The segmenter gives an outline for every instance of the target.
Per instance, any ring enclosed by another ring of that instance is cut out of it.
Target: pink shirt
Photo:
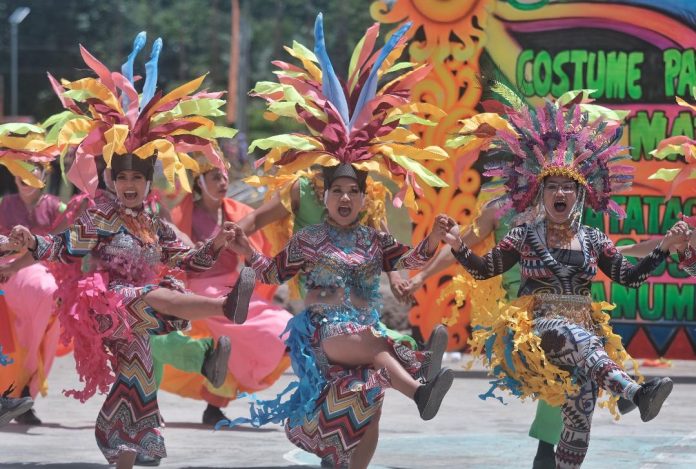
[[[35,205],[32,210],[28,210],[18,194],[11,194],[2,198],[0,202],[0,233],[7,234],[15,225],[23,225],[27,227],[35,234],[44,235],[49,233],[61,212],[61,202],[59,198],[50,194],[43,194]]]

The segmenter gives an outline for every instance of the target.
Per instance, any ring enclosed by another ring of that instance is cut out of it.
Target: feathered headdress
[[[684,157],[686,165],[680,168],[661,168],[647,179],[657,179],[672,182],[666,198],[670,198],[675,188],[686,180],[696,178],[696,168],[693,163],[696,163],[696,140],[685,136],[674,136],[662,140],[658,145],[656,149],[651,152],[651,155],[658,159],[664,159],[672,155],[680,155]],[[689,108],[692,112],[696,110],[696,106],[690,104],[678,96],[676,100],[679,105]],[[696,87],[692,87],[692,96],[696,91]]]
[[[373,52],[379,29],[378,23],[368,29],[353,53],[346,81],[342,83],[336,75],[325,47],[322,15],[318,14],[315,24],[315,53],[297,43],[285,49],[302,63],[300,67],[276,60],[278,82],[259,82],[251,93],[268,101],[267,117],[274,120],[281,116],[294,118],[306,126],[309,133],[291,133],[255,140],[250,147],[270,151],[257,163],[267,171],[274,165],[278,168],[277,177],[283,177],[316,164],[326,167],[348,164],[359,170],[376,172],[400,185],[400,190],[394,197],[394,204],[415,207],[415,194],[421,194],[418,179],[434,187],[445,187],[446,183],[422,165],[421,161],[446,159],[448,154],[439,147],[417,148],[420,137],[403,126],[414,123],[436,125],[422,116],[442,117],[445,113],[434,105],[411,102],[410,89],[428,74],[430,67],[396,62],[406,44],[404,34],[410,25],[404,26],[394,33],[381,50]],[[378,90],[378,81],[383,75],[409,68],[413,69],[394,78]]]
[[[4,166],[15,176],[19,177],[27,184],[36,188],[42,188],[45,184],[33,174],[33,163],[46,165],[55,159],[58,154],[58,150],[56,146],[46,142],[44,129],[35,125],[20,123],[9,123],[0,125],[0,165]]]
[[[494,150],[501,158],[485,165],[484,175],[495,178],[485,189],[504,192],[499,197],[503,211],[515,210],[519,215],[532,206],[536,199],[545,176],[562,176],[570,178],[583,187],[586,195],[585,203],[597,211],[611,212],[620,217],[626,216],[624,210],[609,197],[613,194],[628,189],[632,183],[634,167],[621,163],[630,157],[619,142],[622,134],[621,122],[627,113],[590,104],[589,95],[593,90],[580,90],[566,93],[554,102],[547,102],[542,106],[531,108],[519,100],[512,98],[513,106],[504,105],[501,113],[482,113],[464,121],[459,136],[449,141],[448,146],[465,146],[468,151]],[[502,95],[515,95],[510,89]]]
[[[68,145],[77,145],[75,160],[67,176],[80,189],[92,195],[98,186],[94,157],[102,155],[108,167],[112,167],[112,158],[138,158],[146,160],[155,156],[161,162],[165,176],[171,185],[177,177],[185,191],[191,191],[185,169],[197,169],[197,163],[186,154],[195,150],[203,153],[211,164],[223,167],[222,161],[212,142],[216,137],[233,137],[233,129],[217,127],[209,117],[224,115],[219,108],[223,105],[222,92],[202,91],[192,94],[202,85],[204,75],[177,88],[165,95],[161,90],[156,90],[158,57],[162,47],[162,40],[158,38],[154,43],[150,59],[145,65],[146,77],[140,96],[134,87],[133,62],[146,43],[146,34],[142,31],[134,40],[133,48],[120,72],[112,72],[80,45],[80,51],[85,62],[98,76],[58,83],[49,73],[49,79],[66,111],[53,117],[46,125],[56,126],[51,133],[56,139],[59,147],[64,153]]]

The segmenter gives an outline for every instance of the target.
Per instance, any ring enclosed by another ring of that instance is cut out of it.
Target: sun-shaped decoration
[[[371,6],[371,15],[377,20],[383,23],[400,23],[408,20],[413,23],[412,34],[425,36],[412,44],[410,50],[413,59],[417,61],[427,61],[433,53],[448,55],[452,54],[455,60],[464,61],[469,59],[482,45],[485,23],[493,7],[495,0],[400,0],[389,2],[383,0],[374,2]]]

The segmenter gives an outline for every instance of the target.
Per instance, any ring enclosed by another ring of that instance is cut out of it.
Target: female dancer
[[[384,59],[397,56],[404,44],[402,28],[379,53],[371,54],[371,49],[356,51],[355,72],[347,84],[350,96],[346,96],[334,73],[324,46],[321,14],[315,24],[315,55],[297,44],[291,53],[301,58],[305,69],[280,63],[279,84],[258,85],[259,94],[271,102],[270,109],[289,109],[290,101],[297,99],[298,119],[310,128],[311,135],[277,136],[251,143],[269,150],[264,162],[278,165],[278,177],[293,173],[297,168],[320,164],[324,167],[324,204],[328,215],[323,223],[300,229],[274,259],[253,251],[242,229],[237,227],[229,247],[248,258],[259,279],[266,283],[280,283],[301,272],[307,275],[306,309],[289,322],[287,343],[294,370],[300,378],[275,400],[255,403],[251,419],[234,419],[230,425],[247,422],[257,426],[272,422],[285,424],[286,434],[294,444],[323,458],[330,455],[335,466],[367,467],[377,445],[379,415],[385,387],[393,387],[416,401],[422,419],[433,419],[454,378],[451,371],[429,366],[431,354],[410,349],[387,338],[385,329],[379,325],[379,280],[381,272],[419,267],[433,254],[450,221],[441,215],[431,234],[412,250],[401,244],[390,235],[358,223],[366,194],[367,168],[391,178],[402,187],[396,198],[412,205],[416,178],[441,186],[442,181],[410,157],[418,154],[421,160],[447,157],[441,148],[416,149],[410,145],[420,139],[400,125],[403,116],[420,106],[409,101],[409,88],[426,70],[418,69],[398,77],[376,94],[378,75],[392,65]],[[374,47],[378,26],[369,29],[362,43]],[[295,92],[277,93],[287,87],[297,88]],[[292,391],[290,398],[281,403],[282,396]],[[318,60],[322,74],[312,62]],[[428,382],[421,386],[418,377]]]
[[[164,96],[155,92],[154,71],[161,41],[156,41],[142,95],[136,92],[132,84],[132,53],[130,67],[124,66],[124,75],[109,70],[82,48],[83,58],[99,77],[58,84],[52,80],[62,102],[75,116],[63,123],[60,132],[70,144],[77,145],[76,159],[68,175],[84,191],[93,193],[95,188],[90,181],[96,181],[95,156],[102,155],[111,171],[117,198],[88,210],[64,232],[56,236],[35,236],[27,227],[14,227],[10,238],[28,248],[36,260],[73,262],[89,253],[99,263],[96,271],[79,282],[80,304],[75,316],[61,318],[63,327],[73,336],[77,368],[86,385],[85,390],[67,393],[83,400],[113,384],[99,415],[95,431],[98,444],[108,462],[131,468],[137,453],[156,458],[166,457],[156,393],[148,335],[165,333],[186,327],[189,320],[224,314],[228,319],[243,323],[253,282],[239,284],[224,298],[209,298],[187,293],[180,282],[168,275],[169,269],[200,271],[212,267],[230,234],[228,226],[197,249],[188,248],[179,241],[170,227],[143,207],[153,175],[155,159],[161,159],[165,175],[185,177],[184,167],[196,165],[182,152],[201,150],[216,164],[222,163],[212,144],[209,121],[200,115],[206,108],[212,115],[222,103],[218,93],[207,92],[190,95],[203,82],[201,77]],[[89,106],[84,110],[63,91],[80,88],[89,99]],[[139,34],[134,52],[142,48],[145,38]],[[187,115],[187,109],[195,109],[196,117]]]
[[[522,224],[512,229],[491,252],[482,257],[475,255],[459,236],[459,227],[454,227],[446,237],[455,257],[477,280],[499,275],[519,263],[521,271],[519,299],[499,311],[480,312],[471,343],[475,353],[481,353],[485,344],[488,362],[498,379],[494,385],[506,389],[519,396],[537,395],[552,404],[562,404],[564,429],[555,456],[557,468],[573,468],[581,466],[588,447],[591,418],[600,389],[636,402],[643,421],[654,419],[672,388],[671,379],[665,378],[641,386],[628,376],[619,364],[626,356],[619,338],[610,331],[607,315],[601,311],[608,306],[591,304],[590,283],[599,268],[613,280],[624,285],[636,287],[667,257],[671,246],[684,240],[683,228],[672,228],[655,249],[634,267],[618,252],[606,235],[596,229],[580,224],[585,202],[595,210],[612,211],[621,217],[622,211],[609,197],[615,191],[627,188],[633,179],[629,167],[621,166],[620,124],[604,118],[591,120],[578,104],[583,96],[569,103],[549,103],[533,110],[520,103],[516,108],[506,108],[504,116],[478,116],[480,122],[498,120],[495,132],[486,134],[484,148],[491,147],[512,156],[490,166],[486,174],[500,177],[506,191],[500,200],[504,206],[522,215]]]
[[[10,386],[0,397],[0,427],[5,425],[15,418],[29,411],[32,407],[34,403],[31,397],[27,397],[13,398],[8,395],[14,390]],[[6,236],[0,235],[0,257],[10,254],[15,253],[17,248]],[[3,354],[2,344],[0,344],[0,366],[6,366],[14,362],[9,356]],[[0,274],[0,283],[4,283],[4,274]],[[4,301],[0,295],[0,304]]]
[[[40,264],[31,265],[31,259],[14,256],[3,260],[0,269],[7,277],[1,287],[4,292],[4,305],[0,308],[6,330],[15,342],[14,363],[0,369],[0,390],[12,386],[17,394],[35,399],[40,392],[44,396],[47,391],[47,378],[55,357],[60,329],[55,314],[54,294],[57,288],[54,273],[47,266]],[[45,142],[43,129],[36,126],[24,124],[5,124],[0,127],[0,151],[7,160],[21,152],[27,155],[26,161],[32,169],[31,173],[21,167],[10,166],[18,192],[4,197],[0,203],[0,234],[7,235],[13,226],[19,224],[29,226],[38,233],[45,234],[53,231],[64,207],[57,197],[42,191],[46,175],[57,152],[56,147]],[[38,425],[42,423],[32,408],[16,417],[17,422],[28,425]],[[27,173],[31,174],[33,180],[26,180]]]

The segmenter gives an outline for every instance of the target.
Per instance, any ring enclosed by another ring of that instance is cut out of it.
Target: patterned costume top
[[[615,247],[612,241],[603,233],[595,228],[583,225],[578,232],[578,237],[583,250],[578,252],[578,259],[572,259],[576,251],[564,250],[549,250],[546,245],[545,223],[538,223],[533,225],[524,224],[513,229],[504,237],[492,251],[482,257],[476,256],[466,245],[459,251],[453,251],[456,258],[476,279],[482,280],[504,273],[517,263],[520,263],[521,281],[518,295],[549,294],[578,295],[589,296],[592,279],[597,275],[597,267],[614,281],[625,286],[638,287],[661,262],[669,255],[658,246],[636,265],[631,264]]]
[[[341,228],[328,222],[304,228],[292,237],[286,248],[273,258],[266,257],[255,251],[249,261],[263,283],[281,283],[301,272],[307,274],[307,288],[344,288],[347,300],[352,293],[370,302],[375,302],[378,296],[379,278],[382,271],[389,271],[420,268],[431,257],[427,252],[427,237],[413,249],[400,243],[391,235],[363,225]]]
[[[123,214],[124,210],[116,202],[108,201],[87,210],[71,227],[61,234],[53,236],[37,236],[37,246],[34,256],[37,260],[59,261],[65,263],[71,263],[77,258],[92,253],[99,261],[99,270],[109,273],[110,287],[118,285],[137,287],[156,281],[162,263],[171,268],[181,268],[187,270],[200,271],[210,268],[216,259],[212,247],[212,242],[208,242],[198,249],[191,249],[183,244],[168,225],[146,211],[141,212],[138,218],[145,217],[149,222],[156,236],[155,240],[144,240],[133,234],[131,221],[134,217]]]

